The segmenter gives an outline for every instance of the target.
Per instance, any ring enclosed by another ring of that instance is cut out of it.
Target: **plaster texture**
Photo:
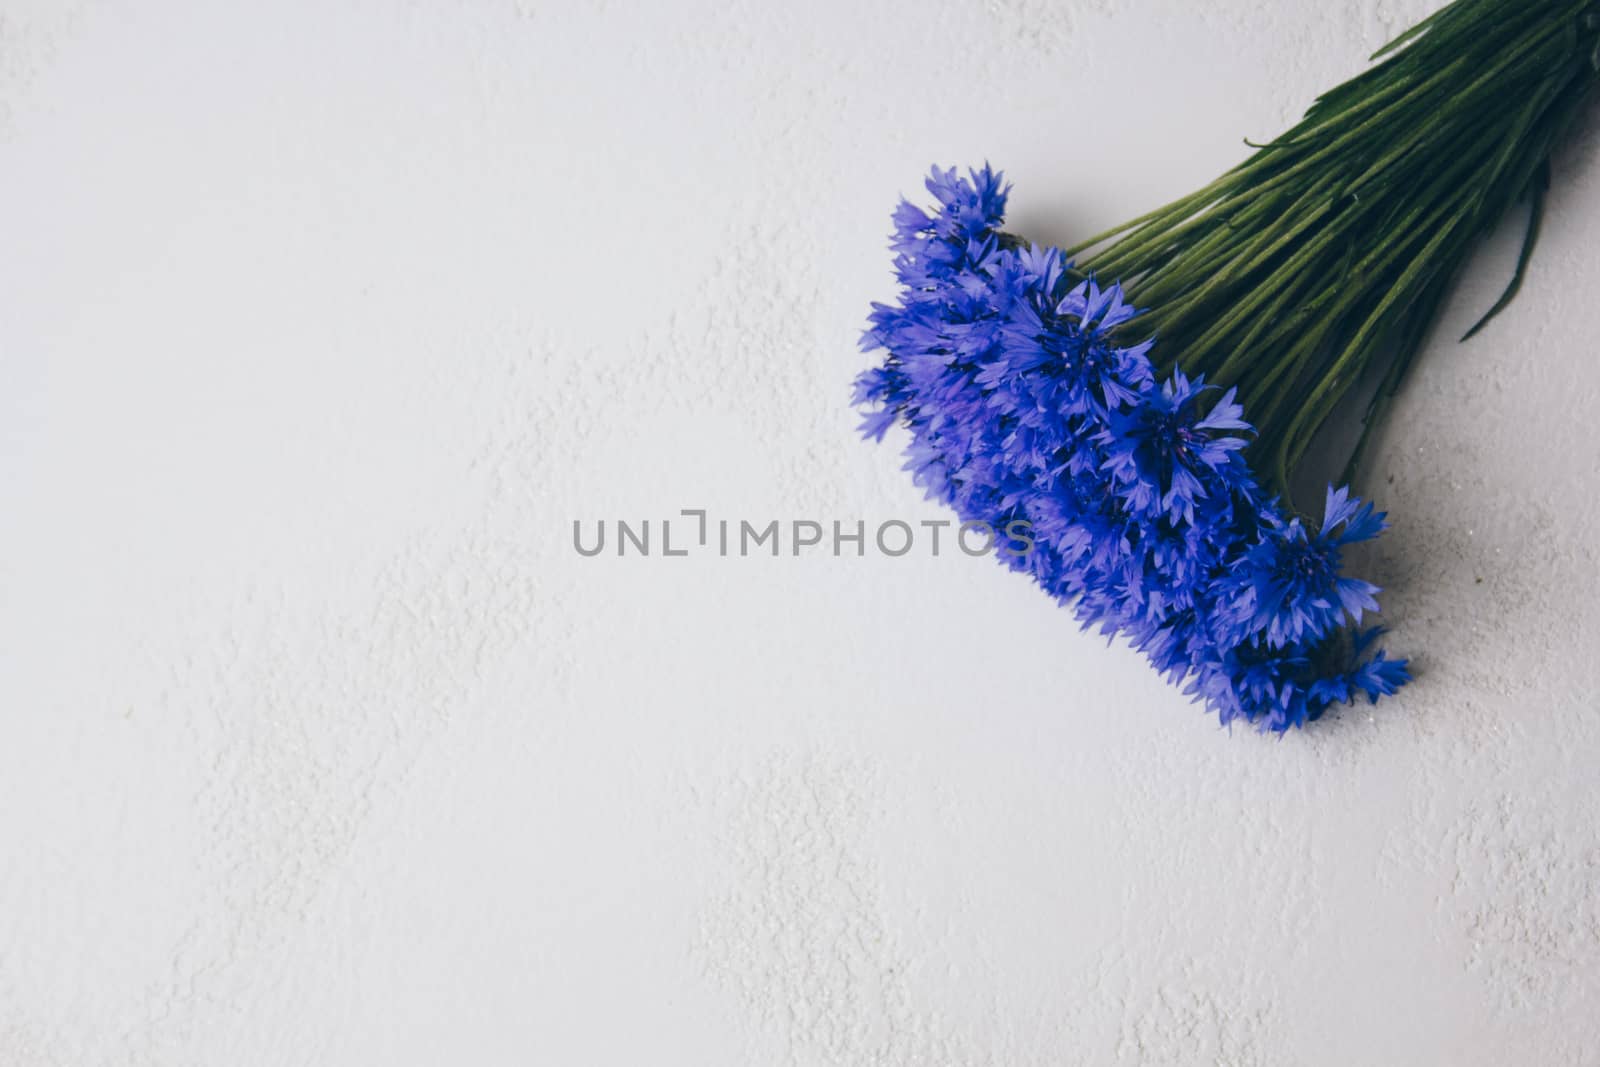
[[[1513,225],[1486,244],[1378,441],[1367,483],[1395,525],[1369,558],[1397,650],[1421,675],[1400,699],[1280,740],[1221,730],[1126,651],[1089,636],[1020,577],[963,555],[580,557],[571,521],[669,519],[688,507],[733,520],[934,520],[891,448],[859,443],[846,401],[867,300],[889,296],[888,212],[932,164],[995,162],[1014,180],[1013,227],[1063,243],[1207,181],[1434,5],[1420,0],[1019,0],[892,2],[405,0],[207,4],[0,0],[0,1064],[17,1067],[515,1064],[1018,1067],[1066,1064],[1471,1065],[1600,1063],[1600,434],[1600,122],[1590,121],[1560,156],[1543,241],[1521,298],[1472,344],[1453,343],[1507,279],[1520,235]]]

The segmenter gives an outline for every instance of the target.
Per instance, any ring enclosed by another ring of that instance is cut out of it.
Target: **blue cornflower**
[[[1376,585],[1342,575],[1342,548],[1377,536],[1385,528],[1384,515],[1351,496],[1348,488],[1329,487],[1321,529],[1312,535],[1297,516],[1286,520],[1273,509],[1263,513],[1266,521],[1259,540],[1245,551],[1226,580],[1231,589],[1224,613],[1224,634],[1231,638],[1261,637],[1273,647],[1323,636],[1346,621],[1358,625],[1365,611],[1377,610]]]
[[[1410,678],[1407,661],[1389,659],[1382,650],[1366,655],[1381,630],[1372,628],[1353,632],[1337,631],[1318,641],[1273,647],[1255,641],[1221,651],[1214,659],[1201,665],[1189,691],[1215,709],[1224,725],[1241,718],[1267,731],[1282,732],[1320,718],[1332,704],[1348,702],[1365,693],[1371,703],[1383,695],[1391,695]]]
[[[1147,517],[1194,523],[1196,502],[1221,489],[1241,486],[1249,477],[1238,453],[1248,442],[1230,431],[1250,431],[1232,388],[1203,416],[1197,403],[1206,390],[1202,376],[1192,382],[1178,369],[1159,389],[1148,389],[1131,409],[1110,411],[1099,439],[1105,450],[1104,468],[1112,474],[1131,511]]]
[[[1020,303],[1003,332],[1002,350],[1006,363],[991,374],[1040,370],[1056,382],[1055,409],[1071,416],[1098,416],[1133,401],[1153,382],[1149,359],[1150,341],[1126,347],[1113,346],[1100,332],[1105,321],[1127,322],[1139,312],[1122,300],[1122,288],[1114,285],[1104,291],[1092,282],[1083,282],[1060,299],[1053,299],[1054,286],[1040,286],[1037,299]]]
[[[935,166],[925,184],[940,204],[940,213],[929,221],[942,238],[967,240],[998,229],[1003,219],[1009,188],[1003,181],[1003,176],[986,164],[981,170],[969,170],[967,179],[960,178],[955,167],[942,171]]]
[[[1238,719],[1257,724],[1261,729],[1280,732],[1305,724],[1311,717],[1305,691],[1298,682],[1310,672],[1310,658],[1300,649],[1268,649],[1253,644],[1222,650],[1215,663],[1203,665],[1190,689],[1216,711],[1222,724],[1227,725]]]
[[[1129,518],[1112,495],[1106,493],[1104,483],[1088,475],[1074,475],[1064,472],[1058,476],[1041,478],[1033,496],[1023,504],[1026,515],[1033,525],[1036,539],[1051,544],[1062,561],[1061,581],[1075,594],[1083,592],[1097,578],[1125,572],[1132,562],[1133,532]]]
[[[1079,328],[1090,337],[1103,337],[1116,327],[1123,325],[1141,313],[1125,301],[1123,291],[1118,283],[1102,289],[1094,278],[1090,278],[1068,293],[1056,308],[1058,314],[1077,318]]]
[[[1320,677],[1311,684],[1307,695],[1310,700],[1323,706],[1351,702],[1360,694],[1365,694],[1373,704],[1382,696],[1392,695],[1411,678],[1408,661],[1389,659],[1384,649],[1362,659],[1367,650],[1384,631],[1378,626],[1352,633],[1350,660],[1342,672]]]

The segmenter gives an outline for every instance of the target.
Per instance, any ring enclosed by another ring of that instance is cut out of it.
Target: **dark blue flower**
[[[955,167],[942,171],[935,166],[925,184],[941,206],[938,215],[930,220],[931,225],[943,238],[969,240],[997,229],[1002,222],[1009,188],[1003,181],[1003,176],[986,164],[981,170],[968,170],[969,178],[960,178]]]
[[[1179,370],[1158,389],[1147,390],[1130,409],[1110,411],[1099,438],[1105,450],[1104,468],[1111,473],[1132,512],[1155,519],[1194,524],[1196,502],[1243,484],[1249,476],[1237,453],[1248,443],[1239,433],[1250,431],[1231,388],[1202,416],[1199,401],[1206,389],[1202,377],[1192,382]]]
[[[1265,523],[1260,538],[1243,553],[1226,580],[1228,591],[1223,634],[1231,640],[1260,637],[1274,647],[1322,636],[1345,623],[1359,624],[1364,612],[1377,610],[1376,585],[1342,574],[1342,549],[1347,545],[1373,538],[1385,528],[1384,515],[1350,496],[1349,489],[1329,487],[1321,528],[1313,535],[1297,516],[1286,519],[1273,508],[1263,512]]]
[[[1088,336],[1102,338],[1115,328],[1131,320],[1139,314],[1139,310],[1126,302],[1120,285],[1114,284],[1102,289],[1092,277],[1067,293],[1056,308],[1057,314],[1077,319],[1077,325]]]
[[[1001,370],[1010,374],[1038,371],[1052,380],[1052,407],[1066,415],[1103,417],[1106,411],[1134,401],[1153,381],[1148,357],[1149,343],[1125,347],[1114,346],[1098,333],[1081,325],[1083,317],[1060,314],[1054,307],[1072,302],[1072,294],[1056,303],[1041,289],[1039,300],[1018,302],[1003,331],[1002,350],[1005,362]],[[1121,304],[1118,313],[1130,317],[1133,309]],[[1071,291],[1079,294],[1089,282]]]
[[[1313,681],[1308,691],[1309,699],[1323,706],[1351,702],[1360,694],[1366,695],[1370,703],[1374,703],[1382,696],[1391,695],[1410,680],[1409,661],[1389,659],[1385,650],[1377,650],[1367,656],[1367,651],[1384,631],[1377,626],[1352,633],[1348,660],[1341,671],[1322,676]]]
[[[1389,659],[1384,651],[1368,652],[1382,630],[1374,628],[1360,631],[1337,631],[1318,641],[1273,647],[1254,641],[1225,650],[1201,665],[1189,692],[1205,699],[1225,724],[1241,718],[1267,731],[1282,732],[1320,718],[1330,706],[1350,702],[1363,693],[1373,703],[1381,696],[1392,694],[1410,679],[1407,661]]]

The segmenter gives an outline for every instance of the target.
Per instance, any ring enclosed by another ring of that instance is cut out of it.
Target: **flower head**
[[[1384,651],[1368,652],[1382,629],[1371,628],[1360,631],[1337,631],[1317,641],[1274,647],[1261,642],[1250,642],[1224,650],[1200,667],[1189,691],[1216,708],[1224,725],[1241,718],[1266,731],[1282,732],[1320,718],[1331,705],[1349,702],[1362,693],[1373,703],[1382,695],[1391,695],[1410,678],[1407,661],[1389,659]]]
[[[1321,528],[1313,535],[1297,516],[1286,519],[1274,509],[1263,512],[1266,522],[1258,541],[1243,554],[1226,581],[1230,589],[1224,616],[1225,633],[1238,640],[1260,636],[1271,648],[1320,637],[1345,623],[1359,624],[1365,611],[1377,610],[1376,585],[1342,574],[1342,548],[1374,537],[1385,528],[1383,514],[1351,497],[1348,488],[1329,488]]]
[[[1098,438],[1106,450],[1105,469],[1111,473],[1132,512],[1150,517],[1194,523],[1196,502],[1246,482],[1247,472],[1237,453],[1247,445],[1245,438],[1229,431],[1250,431],[1231,389],[1203,416],[1198,402],[1206,390],[1202,377],[1191,381],[1179,370],[1158,389],[1148,389],[1130,409],[1110,411]]]
[[[1002,342],[1006,373],[1038,372],[1051,385],[1048,400],[1053,409],[1070,416],[1102,418],[1106,412],[1135,400],[1154,380],[1147,355],[1150,343],[1128,346],[1115,346],[1093,329],[1084,327],[1085,316],[1061,312],[1084,287],[1080,286],[1058,302],[1051,299],[1049,290],[1041,286],[1035,299],[1019,302],[1003,331]],[[1130,319],[1134,309],[1121,304],[1118,313]],[[1107,294],[1119,294],[1115,286]]]
[[[1003,176],[986,164],[981,170],[969,170],[967,178],[960,178],[955,167],[942,171],[935,166],[925,184],[938,202],[940,211],[929,223],[938,234],[948,240],[969,240],[997,229],[1002,221],[1009,188],[1003,181]]]

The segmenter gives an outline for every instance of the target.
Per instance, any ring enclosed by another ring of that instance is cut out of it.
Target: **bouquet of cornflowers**
[[[1328,486],[1319,519],[1299,511],[1289,490],[1329,412],[1361,381],[1373,390],[1361,438],[1341,480],[1353,477],[1365,438],[1402,379],[1472,245],[1520,198],[1533,202],[1522,260],[1494,315],[1515,293],[1537,232],[1551,148],[1593,90],[1600,67],[1600,10],[1592,0],[1457,0],[1379,53],[1380,65],[1320,98],[1298,126],[1201,191],[1066,251],[1032,244],[1002,230],[1007,187],[995,170],[932,170],[929,210],[903,201],[893,216],[898,302],[874,305],[862,347],[886,355],[855,383],[866,435],[879,441],[896,422],[908,429],[907,466],[920,486],[969,521],[1031,525],[1033,551],[1003,558],[1073,609],[1084,626],[1122,637],[1227,724],[1241,719],[1277,733],[1317,719],[1332,705],[1392,694],[1410,679],[1406,662],[1376,647],[1377,586],[1344,573],[1343,549],[1381,533],[1385,516],[1343,487]]]

